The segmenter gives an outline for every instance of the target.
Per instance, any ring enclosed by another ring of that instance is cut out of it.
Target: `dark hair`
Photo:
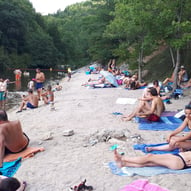
[[[8,118],[7,114],[5,110],[0,110],[0,121],[7,121],[8,119]]]
[[[136,82],[134,81],[130,83],[130,89],[135,90],[136,88]]]
[[[191,104],[187,105],[186,104],[185,109],[187,109],[191,110]]]
[[[51,90],[52,88],[51,84],[50,86],[49,84],[47,87],[48,90]]]
[[[153,83],[153,85],[157,85],[158,86],[159,85],[159,81],[158,80],[154,80]]]
[[[150,89],[149,87],[151,95],[154,96],[158,96],[158,94],[156,88],[152,87]]]
[[[15,191],[20,187],[20,183],[16,178],[12,177],[8,177],[8,178],[3,179],[0,184],[0,191]]]
[[[32,89],[28,89],[28,93],[31,93],[32,95],[33,91]]]

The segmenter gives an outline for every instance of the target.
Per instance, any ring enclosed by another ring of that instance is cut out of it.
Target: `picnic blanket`
[[[170,191],[166,189],[159,186],[160,185],[154,184],[149,182],[149,180],[142,179],[138,179],[127,185],[122,189],[119,191]]]
[[[171,151],[152,151],[148,152],[146,149],[146,147],[155,147],[168,144],[169,143],[162,143],[158,144],[137,144],[133,145],[134,150],[140,150],[145,153],[159,154],[172,153],[172,154],[179,153],[179,149],[175,149]]]
[[[174,130],[179,127],[182,122],[182,120],[173,116],[161,116],[160,119],[160,121],[156,122],[152,122],[144,118],[135,117],[135,121],[139,123],[139,126],[138,126],[140,130],[146,130],[163,131],[170,131]],[[189,131],[188,127],[187,129],[186,127],[184,131]]]
[[[191,168],[184,169],[180,170],[175,170],[169,169],[165,167],[155,166],[157,167],[139,167],[141,168],[135,167],[128,167],[118,168],[115,162],[110,162],[109,161],[108,166],[113,174],[120,176],[133,176],[137,175],[142,176],[152,176],[162,174],[180,174],[191,173]]]
[[[28,147],[23,151],[18,153],[12,154],[8,154],[5,156],[3,161],[6,162],[14,161],[15,160],[19,158],[24,159],[32,157],[38,152],[40,152],[46,150],[42,147]]]
[[[1,171],[3,176],[12,177],[16,172],[21,165],[21,158],[19,158],[15,160],[10,162],[3,162],[3,166],[4,167],[0,168],[0,173]]]

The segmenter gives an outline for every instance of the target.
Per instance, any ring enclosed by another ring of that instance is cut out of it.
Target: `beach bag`
[[[179,99],[183,94],[183,90],[181,89],[175,89],[175,90],[171,95],[171,97],[175,99]]]

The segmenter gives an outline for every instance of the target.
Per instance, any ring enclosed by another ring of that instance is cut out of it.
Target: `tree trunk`
[[[143,56],[143,50],[141,47],[139,54],[138,68],[138,79],[141,83],[142,79],[142,70]]]
[[[173,88],[172,92],[175,92],[173,91],[177,88],[178,76],[178,72],[180,64],[180,51],[179,47],[176,51],[176,65],[174,71],[174,79]]]
[[[175,61],[173,52],[171,47],[168,49],[170,49],[170,53],[172,61],[173,67],[174,69],[175,65]]]

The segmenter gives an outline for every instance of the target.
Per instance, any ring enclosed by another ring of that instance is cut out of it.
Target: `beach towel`
[[[21,165],[21,158],[19,158],[15,160],[10,162],[3,162],[3,166],[4,167],[0,168],[0,173],[1,171],[3,176],[12,177],[16,172]]]
[[[112,88],[114,87],[110,84],[95,84],[94,83],[93,88]]]
[[[132,98],[119,98],[116,100],[116,104],[135,104],[137,100],[138,99]]]
[[[14,161],[15,160],[19,158],[24,159],[32,157],[38,152],[40,152],[46,150],[42,147],[28,147],[23,151],[18,153],[12,154],[8,154],[5,156],[3,161],[6,162]]]
[[[160,115],[163,116],[174,116],[179,112],[175,111],[165,111]]]
[[[142,176],[152,176],[162,174],[180,174],[191,173],[191,168],[184,169],[180,170],[175,170],[169,169],[165,167],[155,166],[157,167],[139,167],[141,168],[135,167],[128,167],[118,168],[115,162],[109,162],[108,165],[112,173],[119,176],[133,176],[137,175]]]
[[[179,153],[179,149],[175,149],[171,151],[152,151],[148,152],[146,149],[146,147],[155,147],[168,144],[169,143],[162,143],[158,144],[137,144],[133,145],[134,150],[140,150],[145,153],[160,154],[173,153],[171,154]]]
[[[157,122],[153,122],[146,120],[148,119],[136,117],[135,120],[135,121],[139,123],[139,129],[142,130],[146,130],[163,131],[172,131],[179,127],[182,122],[182,120],[178,118],[176,118],[173,116],[161,116],[160,119],[161,120]],[[189,129],[187,128],[185,128],[184,131],[189,131]]]
[[[141,179],[139,179],[132,182],[132,183],[127,185],[122,189],[119,191],[170,191],[166,189],[159,186],[159,185],[151,183],[147,180]]]

